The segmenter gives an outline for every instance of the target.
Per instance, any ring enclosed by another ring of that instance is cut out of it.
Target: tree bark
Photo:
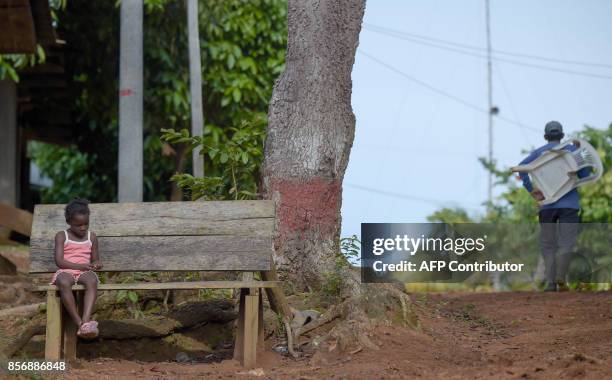
[[[316,0],[310,1],[288,0],[288,40],[285,69],[275,83],[268,116],[269,122],[262,175],[262,186],[264,197],[275,201],[278,224],[274,241],[275,260],[280,276],[303,288],[316,288],[324,282],[324,273],[332,268],[339,249],[340,218],[342,183],[354,137],[355,119],[351,106],[352,81],[351,76],[366,0]]]

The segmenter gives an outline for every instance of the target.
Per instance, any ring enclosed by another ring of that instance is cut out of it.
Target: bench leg
[[[46,304],[47,312],[46,332],[45,351],[45,360],[53,361],[57,361],[61,359],[62,337],[62,307],[60,298],[58,292],[54,290],[49,290],[47,293],[47,306]]]
[[[77,333],[78,327],[68,313],[64,307],[62,307],[63,335],[63,356],[67,361],[76,360]],[[82,315],[83,303],[83,291],[73,291],[79,315]]]
[[[264,327],[264,323],[263,300],[263,291],[261,288],[258,293],[259,293],[258,302],[258,332],[257,349],[263,351],[265,347],[264,344],[265,334]]]
[[[237,327],[235,338],[234,351],[234,359],[243,364],[244,335],[245,308],[245,298],[248,294],[248,289],[240,289],[239,308]]]
[[[258,290],[255,295],[249,295],[249,289],[241,289],[238,323],[234,349],[234,359],[239,361],[241,365],[247,368],[253,368],[256,364],[257,346],[263,347],[263,329],[258,328],[263,324],[262,312],[260,312],[260,302],[261,294]]]
[[[255,367],[256,363],[256,356],[258,337],[258,305],[259,295],[249,295],[245,297],[245,309],[244,340],[243,361],[242,365],[247,368]]]

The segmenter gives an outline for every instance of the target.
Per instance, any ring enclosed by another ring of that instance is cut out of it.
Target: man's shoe
[[[543,291],[546,292],[553,292],[557,291],[557,284],[553,283],[547,283],[547,284]]]

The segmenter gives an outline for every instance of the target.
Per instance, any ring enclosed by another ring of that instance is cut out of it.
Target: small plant
[[[360,260],[360,256],[361,244],[360,240],[357,238],[357,235],[351,235],[350,237],[340,238],[340,250],[343,256],[351,263],[357,264]]]
[[[210,167],[221,168],[220,172],[200,178],[184,173],[178,173],[172,176],[171,180],[176,182],[179,187],[191,194],[191,199],[196,200],[202,198],[207,200],[232,199],[254,199],[257,195],[257,183],[259,167],[263,159],[263,144],[265,136],[265,120],[257,119],[249,122],[244,121],[237,127],[228,127],[229,133],[219,133],[210,126],[205,126],[204,136],[191,136],[187,128],[177,132],[173,129],[162,129],[162,140],[172,143],[186,143],[190,151],[197,148],[201,148],[200,154],[205,155]]]
[[[198,289],[198,299],[203,301],[208,300],[233,298],[233,289]]]
[[[133,303],[137,303],[139,298],[137,293],[133,291],[129,290],[120,290],[117,294],[116,301],[119,302],[123,302],[127,300],[131,301]]]
[[[212,289],[198,289],[198,300],[208,300],[214,298],[214,296],[212,292]]]
[[[275,334],[278,339],[284,339],[286,338],[286,334],[285,325],[283,319],[283,317],[279,314],[275,314],[276,318],[275,320],[276,324]]]
[[[128,308],[132,313],[134,318],[136,319],[144,317],[144,313],[141,309],[139,299],[140,298],[137,292],[131,290],[123,289],[118,291],[115,300],[116,303],[125,303],[128,307]],[[140,280],[144,278],[149,278],[153,272],[137,272],[123,279],[121,283],[134,283],[136,279]]]
[[[186,282],[193,281],[199,281],[202,279],[201,276],[200,272],[196,272],[185,272],[184,275],[184,281],[188,281]]]
[[[360,259],[360,242],[356,235],[352,235],[352,236],[340,239],[340,248],[338,254],[336,255],[333,269],[324,273],[323,278],[323,282],[320,289],[323,296],[330,302],[339,297],[340,297],[345,284],[343,276],[345,275],[344,271],[350,268],[352,264],[358,263]]]
[[[321,287],[321,293],[330,301],[340,296],[344,285],[344,281],[339,271],[329,271],[324,274],[324,281]]]

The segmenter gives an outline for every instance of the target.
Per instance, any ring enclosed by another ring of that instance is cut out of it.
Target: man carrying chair
[[[580,208],[578,191],[575,187],[555,201],[551,203],[545,201],[545,196],[541,190],[534,187],[528,173],[524,171],[518,171],[525,188],[529,191],[533,198],[539,202],[540,246],[545,265],[545,277],[546,283],[544,291],[567,291],[566,276],[570,261],[575,247],[578,234],[578,224],[580,220],[579,212]],[[519,164],[526,165],[532,163],[545,153],[560,144],[564,136],[562,125],[556,121],[551,121],[546,124],[544,137],[548,142],[534,151]],[[591,171],[591,167],[584,167],[575,172],[578,179],[588,177]],[[561,148],[569,152],[575,151],[579,147],[574,144],[569,144]]]

